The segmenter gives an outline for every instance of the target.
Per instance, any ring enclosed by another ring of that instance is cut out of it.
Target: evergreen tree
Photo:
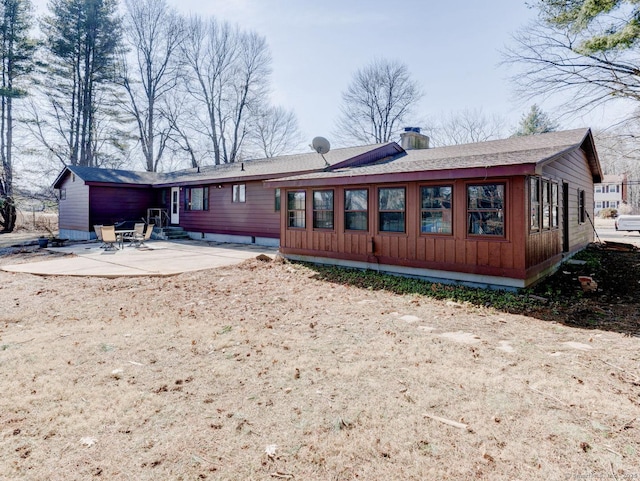
[[[100,128],[111,123],[107,120],[116,112],[117,98],[114,90],[117,54],[122,44],[122,33],[121,18],[117,15],[118,0],[51,0],[49,4],[50,15],[44,17],[41,27],[44,33],[47,53],[47,95],[55,118],[51,125],[64,140],[66,162],[73,165],[96,166],[101,164],[97,154],[106,143],[118,149],[118,134],[111,129]]]
[[[556,131],[558,127],[558,125],[550,120],[547,114],[542,111],[536,104],[531,106],[529,113],[523,115],[518,128],[513,136],[521,136],[532,135]]]
[[[26,91],[21,88],[24,83],[24,78],[32,69],[32,58],[35,46],[28,35],[31,25],[31,3],[27,0],[0,0],[0,59],[2,66],[0,92],[0,159],[1,163],[0,178],[0,231],[10,232],[15,228],[16,214],[15,201],[13,195],[13,169],[12,164],[14,117],[14,100],[26,96]]]

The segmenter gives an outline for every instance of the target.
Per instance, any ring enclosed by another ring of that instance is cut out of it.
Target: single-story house
[[[315,152],[191,169],[167,173],[136,172],[124,170],[70,166],[64,167],[52,186],[59,191],[59,237],[77,240],[87,240],[95,237],[93,226],[115,224],[119,222],[153,218],[158,223],[182,227],[192,238],[231,242],[253,243],[278,246],[280,232],[280,197],[277,188],[265,188],[262,181],[281,177],[374,163],[394,157],[403,150],[396,142],[338,149],[322,155]]]
[[[517,288],[529,286],[555,270],[563,260],[593,242],[594,183],[601,182],[602,172],[590,129],[581,129],[439,148],[428,148],[428,138],[415,129],[407,129],[398,142],[331,150],[323,155],[314,152],[164,173],[137,172],[69,166],[62,171],[53,185],[59,192],[59,236],[74,239],[91,239],[94,225],[144,218],[183,228],[191,238],[279,246],[283,256],[293,259],[370,269],[440,281]]]
[[[280,189],[282,201],[280,220],[280,252],[289,259],[369,269],[441,281],[510,288],[526,288],[555,270],[563,260],[582,249],[594,240],[593,215],[594,184],[601,181],[602,173],[591,132],[588,128],[508,139],[428,149],[405,149],[390,160],[369,165],[347,167],[271,180],[264,184]],[[416,131],[404,135],[421,136]]]

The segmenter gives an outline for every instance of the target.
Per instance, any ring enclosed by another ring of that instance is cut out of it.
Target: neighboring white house
[[[626,175],[604,175],[602,179],[602,183],[594,184],[594,214],[597,216],[600,210],[607,208],[619,209],[620,205],[627,202],[627,186]]]

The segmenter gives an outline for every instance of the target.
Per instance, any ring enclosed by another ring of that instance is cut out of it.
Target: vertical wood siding
[[[209,211],[184,211],[184,200],[185,190],[181,187],[180,224],[186,231],[232,235],[257,236],[262,237],[279,238],[280,213],[275,211],[275,189],[264,188],[261,181],[245,182],[246,188],[246,202],[232,202],[232,183],[203,186],[209,188]],[[284,200],[281,205],[286,208]]]
[[[576,252],[593,240],[593,230],[588,219],[582,225],[578,221],[578,189],[585,190],[585,207],[593,219],[593,180],[585,153],[578,149],[543,167],[541,177],[558,183],[560,202],[563,181],[569,184],[569,206],[567,212],[559,209],[559,228],[529,232],[529,193],[527,177],[521,176],[497,179],[465,179],[437,182],[415,182],[364,186],[352,185],[345,188],[366,188],[369,193],[369,228],[367,232],[344,231],[344,186],[326,187],[334,189],[335,207],[335,229],[329,232],[312,229],[312,188],[307,188],[307,229],[289,229],[286,224],[286,209],[281,216],[281,251],[285,253],[425,268],[525,279],[532,279],[562,259],[562,223],[566,215],[569,223],[569,252]],[[505,187],[505,238],[467,235],[466,185],[479,183],[503,183]],[[453,235],[425,234],[420,233],[420,188],[424,185],[453,185]],[[378,231],[377,218],[378,187],[404,187],[406,191],[406,233],[382,233]],[[283,189],[283,200],[287,189]]]
[[[585,153],[581,149],[568,154],[544,167],[541,177],[558,183],[560,205],[559,212],[559,224],[557,229],[544,230],[529,233],[526,242],[526,266],[531,269],[550,260],[561,256],[563,247],[562,242],[562,228],[564,219],[568,217],[569,235],[569,241],[568,252],[574,252],[583,248],[589,243],[593,241],[594,236],[591,224],[587,218],[583,224],[579,224],[578,199],[578,190],[585,190],[585,209],[593,220],[593,180]],[[568,184],[569,192],[569,204],[568,212],[564,212],[562,208],[562,186],[564,181]],[[525,214],[528,218],[528,208]]]
[[[89,195],[90,187],[85,185],[84,181],[76,176],[74,182],[74,174],[69,172],[62,184],[61,189],[66,189],[66,198],[59,201],[59,228],[72,230],[87,231],[91,230],[89,219]]]
[[[281,215],[281,250],[285,253],[324,257],[332,257],[349,260],[474,273],[478,274],[520,277],[525,276],[524,233],[527,226],[524,216],[524,177],[489,180],[491,182],[504,183],[506,188],[505,209],[505,238],[476,237],[467,235],[466,190],[467,183],[479,183],[475,180],[463,180],[436,182],[385,184],[368,186],[348,185],[348,189],[367,189],[369,193],[369,228],[367,232],[344,231],[344,187],[325,186],[323,190],[334,188],[334,229],[329,231],[312,228],[312,208],[313,188],[307,188],[307,229],[288,229],[286,210]],[[420,187],[425,185],[453,185],[453,235],[421,234],[420,229]],[[405,233],[379,232],[377,215],[378,187],[404,187],[406,191]],[[286,190],[283,189],[282,199],[286,199]]]

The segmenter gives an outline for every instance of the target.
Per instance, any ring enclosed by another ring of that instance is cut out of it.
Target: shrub
[[[608,218],[613,218],[617,217],[618,213],[617,209],[611,208],[605,208],[601,210],[600,210],[598,216],[599,214],[599,217],[607,219]]]

